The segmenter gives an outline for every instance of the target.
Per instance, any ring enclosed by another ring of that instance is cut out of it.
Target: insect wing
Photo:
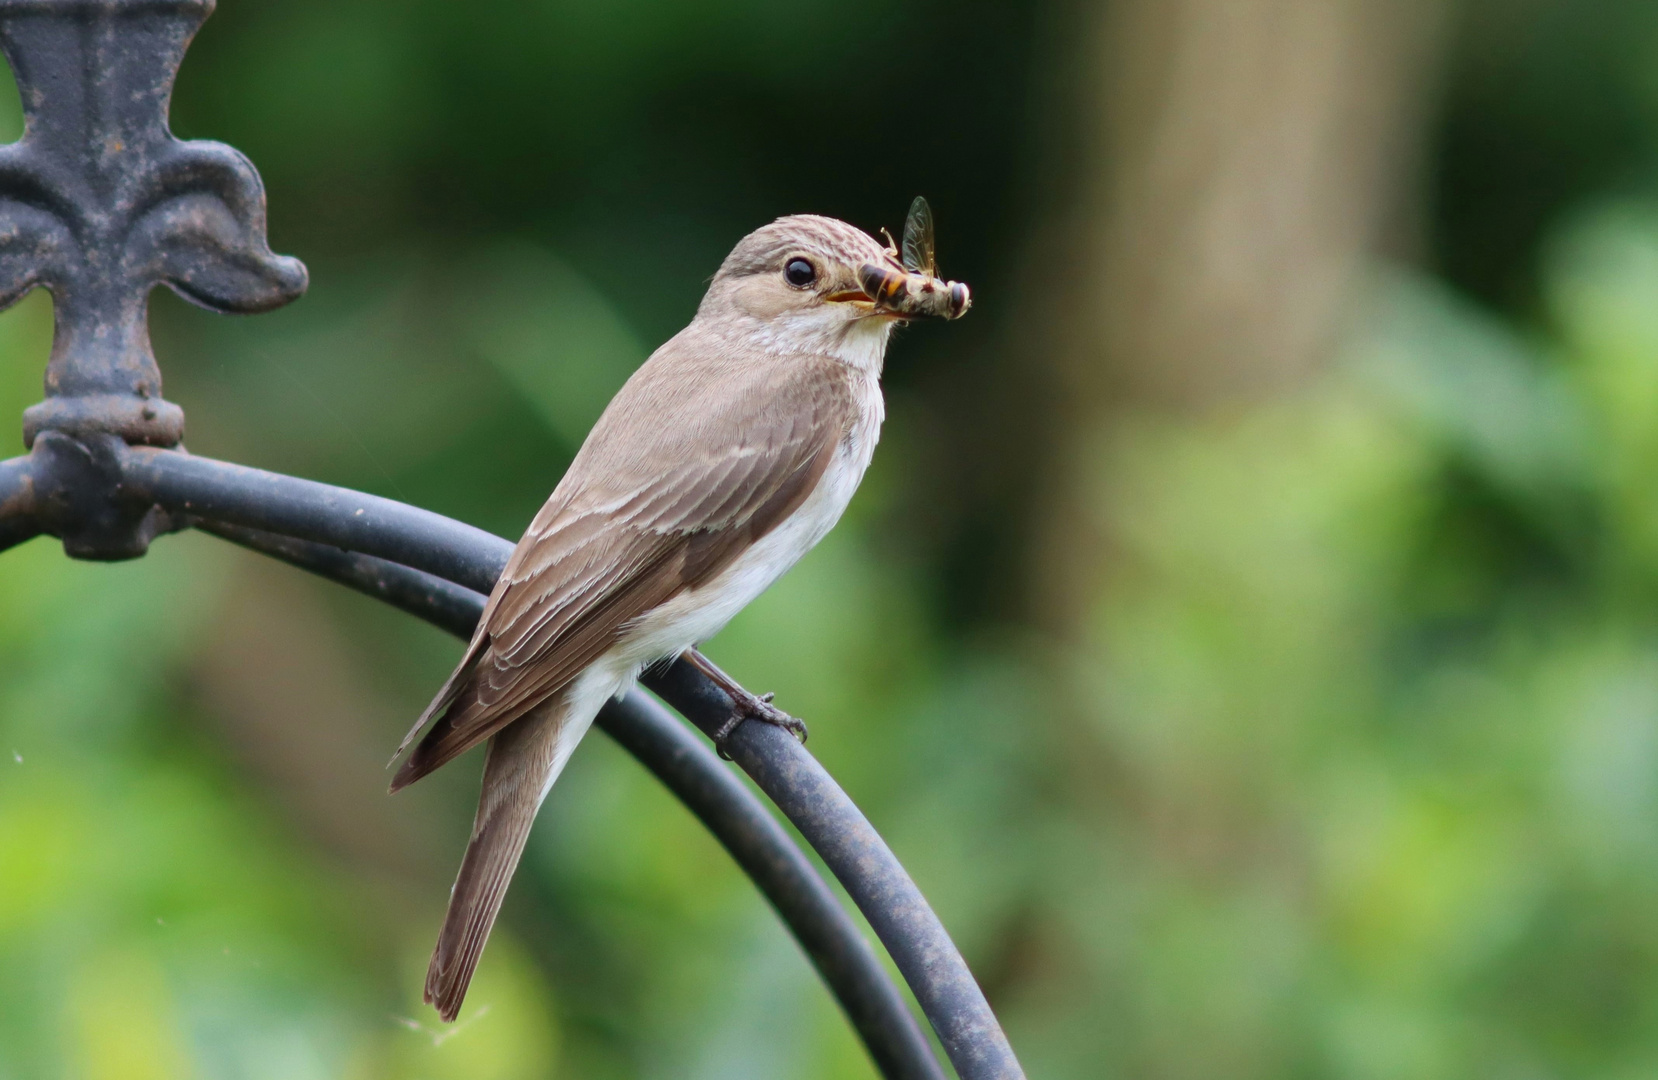
[[[904,266],[910,271],[935,276],[934,223],[929,204],[923,196],[917,196],[914,200],[908,214],[903,232],[902,259]]]

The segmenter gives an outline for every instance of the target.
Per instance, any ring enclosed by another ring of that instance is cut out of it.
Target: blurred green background
[[[740,235],[782,213],[812,211],[894,228],[917,191],[934,202],[944,271],[975,286],[971,319],[901,332],[888,362],[889,422],[873,470],[839,530],[708,648],[726,668],[812,723],[812,747],[888,836],[964,949],[1033,1078],[1636,1078],[1658,1074],[1658,11],[1640,0],[1141,0],[843,6],[644,0],[224,0],[185,61],[173,108],[177,132],[236,144],[264,173],[274,248],[309,263],[310,295],[273,316],[223,320],[156,293],[155,343],[192,450],[399,497],[517,537],[626,373],[691,316],[706,279]],[[584,745],[544,811],[460,1024],[444,1030],[418,1001],[421,974],[471,819],[475,757],[390,800],[383,761],[459,653],[458,643],[389,610],[194,534],[123,566],[72,564],[45,538],[0,557],[0,1078],[854,1078],[873,1074],[841,1016],[769,909],[690,816],[602,735]],[[39,292],[0,319],[0,419],[37,400],[52,318]]]

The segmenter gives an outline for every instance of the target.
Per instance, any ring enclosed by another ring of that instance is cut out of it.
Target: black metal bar
[[[811,863],[762,804],[688,728],[643,694],[636,692],[602,710],[595,723],[652,771],[710,830],[767,897],[819,971],[883,1074],[896,1080],[944,1080],[944,1074],[926,1038],[870,946]],[[470,638],[485,601],[483,594],[406,566],[334,547],[213,521],[199,521],[195,527],[385,601],[465,640]]]
[[[134,446],[126,451],[122,471],[123,487],[130,497],[151,501],[173,512],[297,538],[388,559],[487,594],[504,567],[513,545],[491,534],[446,517],[391,500],[315,482],[173,451]]]
[[[485,598],[481,593],[430,574],[368,555],[259,530],[211,520],[192,521],[195,528],[341,584],[363,594],[389,604],[464,639],[469,639],[480,615]]]
[[[876,931],[914,991],[962,1080],[1015,1080],[1024,1076],[1001,1028],[946,931],[884,841],[817,762],[796,740],[763,724],[743,724],[728,743],[731,754],[819,852]],[[298,535],[311,541],[358,550],[433,573],[482,592],[492,588],[511,548],[507,541],[445,518],[384,499],[169,451],[138,447],[127,450],[126,489],[154,498],[167,510],[203,516],[224,514],[231,523]],[[731,715],[730,699],[683,661],[641,680],[707,733]]]
[[[915,994],[962,1080],[1022,1080],[1024,1074],[989,1004],[945,928],[878,832],[815,758],[790,733],[768,723],[742,723],[725,742],[726,752],[778,806],[841,882],[886,947]],[[650,688],[710,736],[731,713],[734,704],[724,691],[682,659],[646,681]]]
[[[40,534],[41,529],[37,512],[31,459],[26,457],[0,461],[0,552]]]
[[[814,867],[784,829],[749,790],[688,727],[643,693],[634,690],[622,702],[613,702],[600,713],[597,723],[652,770],[709,828],[778,910],[835,994],[884,1076],[944,1079],[945,1074],[928,1041],[867,941]]]

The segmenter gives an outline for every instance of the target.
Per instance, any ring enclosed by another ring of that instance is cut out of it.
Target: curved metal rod
[[[487,532],[443,516],[388,499],[176,451],[137,446],[127,448],[120,467],[125,496],[174,512],[316,542],[397,562],[486,594],[494,587],[513,545]]]
[[[888,847],[812,756],[793,738],[760,724],[743,724],[727,745],[734,758],[819,851],[871,924],[906,978],[962,1080],[1022,1080],[1024,1075],[994,1015],[951,939]],[[483,593],[492,588],[511,547],[505,540],[435,514],[381,498],[170,451],[135,446],[121,452],[122,498],[156,504],[167,510],[275,532],[372,555],[419,569]],[[731,714],[729,698],[681,660],[663,673],[648,674],[641,680],[704,731],[713,730]]]
[[[779,807],[849,892],[906,979],[962,1080],[1023,1080],[1023,1072],[982,991],[930,905],[878,832],[817,760],[790,733],[770,724],[744,723],[723,744],[727,753]],[[652,690],[711,736],[735,706],[725,692],[683,659],[645,681]]]
[[[603,710],[595,722],[658,776],[714,834],[770,901],[813,962],[859,1034],[883,1076],[899,1080],[944,1080],[944,1073],[920,1027],[866,940],[813,866],[769,812],[706,747],[646,696],[636,692]],[[209,509],[235,513],[250,509],[246,492],[199,491],[172,504],[194,527],[335,581],[408,612],[464,639],[469,638],[485,602],[482,593],[408,566],[338,547],[190,515]],[[249,515],[299,528],[297,520],[320,514],[355,530],[396,534],[429,526],[436,516],[385,500],[299,481],[301,498],[253,504]],[[32,470],[37,458],[0,460],[0,550],[40,533]],[[439,554],[432,562],[464,573],[478,563],[503,564],[512,546],[500,538],[439,518],[463,536],[459,556]],[[202,472],[234,482],[248,472],[201,459],[188,459],[193,467],[148,490],[124,492],[145,498],[191,484]]]
[[[946,1080],[933,1050],[870,945],[814,867],[781,825],[701,740],[647,696],[636,691],[606,706],[595,722],[656,775],[702,821],[762,891],[800,943],[864,1041],[882,1074],[897,1080]],[[482,594],[417,570],[371,556],[257,530],[204,520],[196,528],[337,582],[393,605],[465,640],[469,640],[486,600]]]
[[[647,695],[635,690],[621,701],[608,704],[596,722],[640,760],[699,817],[779,911],[837,998],[884,1076],[945,1080],[945,1073],[920,1026],[868,942],[819,873],[785,829],[735,773],[722,764],[709,745]]]
[[[207,519],[192,521],[194,528],[328,579],[404,611],[458,637],[470,640],[485,601],[484,594],[433,575],[376,557],[261,530]]]
[[[40,534],[41,529],[38,520],[30,457],[0,461],[0,552]]]

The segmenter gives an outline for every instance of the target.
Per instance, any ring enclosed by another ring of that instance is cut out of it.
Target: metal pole
[[[884,1075],[944,1080],[945,1074],[929,1042],[868,942],[801,849],[759,800],[690,728],[645,694],[635,690],[600,713],[597,723],[650,768],[710,829],[776,907],[837,997]]]
[[[136,446],[126,450],[121,469],[124,493],[140,502],[151,502],[173,512],[301,539],[386,559],[487,594],[503,569],[513,546],[499,537],[454,520],[395,501],[315,482],[173,451]]]
[[[725,741],[726,752],[780,808],[844,886],[887,949],[916,996],[962,1080],[1022,1080],[1024,1074],[987,1000],[940,920],[878,832],[818,761],[789,733],[769,724],[745,723]],[[651,689],[710,735],[734,707],[728,695],[689,664],[681,660],[647,682]]]

